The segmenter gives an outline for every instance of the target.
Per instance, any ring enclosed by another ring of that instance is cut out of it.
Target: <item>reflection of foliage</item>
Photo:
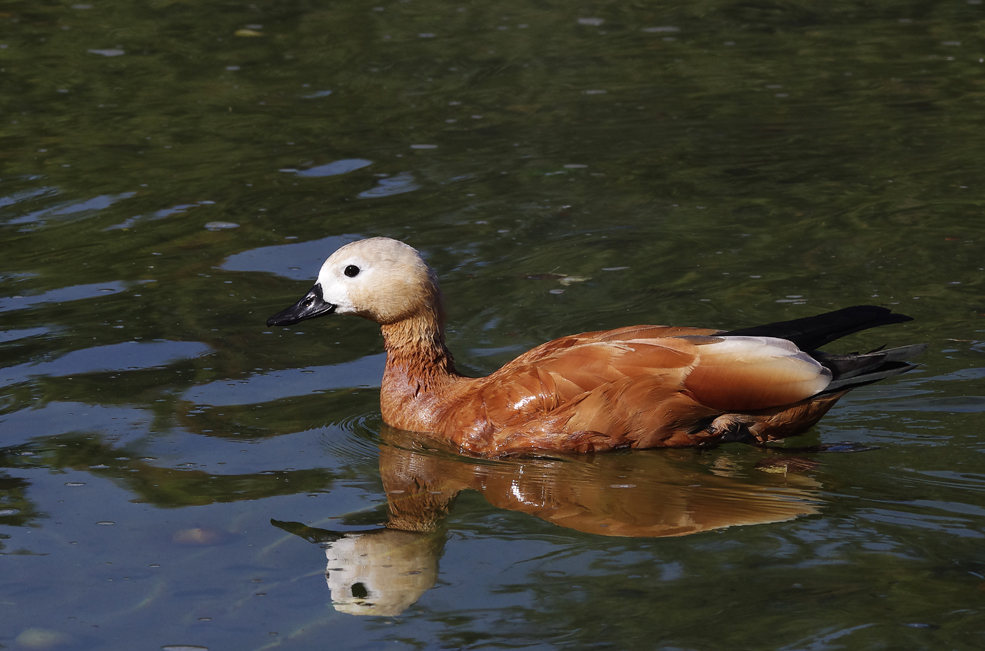
[[[196,405],[194,410],[188,402],[178,402],[174,405],[178,423],[191,431],[205,435],[220,433],[223,437],[250,438],[263,438],[317,428],[330,423],[342,424],[354,414],[370,414],[378,410],[379,398],[378,390],[342,389],[286,398],[265,403],[261,411],[253,404],[217,406]],[[370,431],[358,428],[352,434],[373,437]]]
[[[89,472],[94,475],[113,479],[122,483],[142,501],[161,507],[178,507],[250,500],[273,496],[322,491],[332,484],[334,477],[329,471],[317,469],[270,471],[245,475],[221,475],[202,471],[159,467],[140,459],[121,457],[119,449],[104,444],[95,437],[69,435],[52,439],[58,444],[49,448],[42,456],[45,465],[53,469],[70,468]]]
[[[523,584],[503,584],[500,591],[524,596],[490,627],[471,619],[468,609],[425,613],[442,623],[441,637],[445,647],[462,648],[489,639],[498,643],[549,644],[563,638],[565,647],[639,651],[659,648],[744,649],[806,648],[825,631],[851,631],[856,626],[854,643],[844,648],[880,648],[892,639],[901,649],[915,640],[899,621],[924,621],[928,614],[927,589],[955,604],[975,586],[961,571],[942,562],[937,570],[924,574],[907,568],[915,561],[904,554],[873,554],[859,548],[849,562],[796,562],[811,555],[811,546],[794,536],[778,536],[777,545],[790,545],[789,557],[778,557],[746,545],[741,537],[724,546],[699,546],[692,551],[668,548],[665,540],[657,550],[633,543],[612,552],[611,559],[600,553],[591,567],[563,572],[535,571],[525,574]],[[954,620],[954,639],[972,639],[979,628],[971,616]],[[834,534],[824,542],[840,547],[852,547],[858,540],[845,541]],[[665,565],[658,560],[665,555],[679,560]],[[710,614],[724,619],[713,625],[709,623]],[[646,560],[632,561],[634,552],[639,552]]]
[[[0,470],[0,525],[13,526],[38,526],[37,521],[47,515],[37,510],[35,504],[26,496],[31,483],[28,480],[14,476]],[[0,448],[0,469],[34,468],[39,466],[33,452],[29,446]],[[0,533],[0,550],[4,549],[3,541],[10,536]]]
[[[5,473],[0,473],[0,524],[14,526],[26,526],[44,515],[36,510],[35,506],[26,495],[30,482],[24,479],[10,476]]]

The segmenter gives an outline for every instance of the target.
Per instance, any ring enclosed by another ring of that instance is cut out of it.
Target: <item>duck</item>
[[[621,449],[700,447],[738,441],[762,445],[806,432],[849,390],[916,369],[908,360],[928,347],[916,344],[861,353],[828,353],[817,349],[837,339],[865,329],[913,320],[881,306],[859,305],[804,318],[726,331],[712,328],[640,325],[569,335],[538,345],[485,377],[468,377],[458,372],[445,341],[445,306],[436,274],[414,247],[393,238],[375,237],[346,244],[330,255],[321,267],[314,285],[299,301],[267,319],[267,326],[288,326],[317,317],[352,314],[380,325],[386,356],[380,396],[381,416],[386,425],[432,438],[464,454],[483,457],[561,453],[595,453]]]

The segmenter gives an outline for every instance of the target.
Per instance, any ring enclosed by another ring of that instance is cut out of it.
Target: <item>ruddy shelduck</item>
[[[859,354],[832,354],[816,350],[835,339],[868,328],[912,320],[880,306],[857,306],[801,319],[730,331],[701,328],[641,325],[566,336],[535,347],[486,377],[472,378],[458,374],[445,343],[443,298],[435,274],[413,247],[393,239],[378,237],[345,244],[326,260],[313,287],[298,303],[267,319],[270,326],[285,326],[327,314],[355,314],[380,324],[387,356],[381,391],[381,412],[387,425],[442,440],[466,453],[486,456],[546,452],[596,452],[620,448],[686,447],[733,440],[762,443],[800,434],[814,425],[848,390],[914,369],[906,360],[927,348],[921,344]]]

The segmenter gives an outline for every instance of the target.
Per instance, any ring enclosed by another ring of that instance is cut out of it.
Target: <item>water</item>
[[[985,385],[981,168],[984,162],[982,3],[593,3],[519,3],[123,3],[10,3],[0,13],[0,619],[0,644],[13,648],[278,648],[917,649],[978,649],[983,645]],[[263,321],[307,291],[323,258],[344,242],[377,234],[406,239],[438,270],[449,304],[449,343],[462,370],[483,374],[543,340],[579,331],[650,322],[735,328],[861,303],[886,304],[916,321],[853,336],[841,350],[928,341],[917,372],[854,392],[792,447],[846,442],[880,449],[855,453],[764,452],[733,444],[710,450],[489,462],[464,459],[391,433],[379,420],[378,387],[384,358],[377,328],[357,319],[323,319],[288,329],[268,329]],[[382,530],[396,507],[414,532]]]

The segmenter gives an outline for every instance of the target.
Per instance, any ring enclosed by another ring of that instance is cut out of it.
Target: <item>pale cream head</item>
[[[336,306],[335,313],[358,315],[385,325],[423,314],[442,315],[441,297],[433,271],[425,263],[416,249],[402,242],[390,238],[378,237],[350,243],[340,248],[325,261],[319,273],[317,283],[321,288],[323,300]]]

